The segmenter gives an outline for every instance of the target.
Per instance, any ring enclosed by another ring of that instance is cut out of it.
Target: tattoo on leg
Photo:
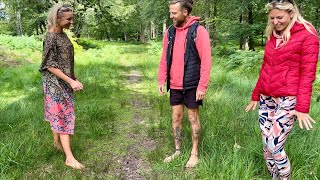
[[[193,132],[193,136],[195,140],[198,140],[200,136],[200,131],[201,131],[199,127],[195,128],[194,128]]]
[[[193,117],[189,119],[191,125],[192,131],[192,136],[194,140],[198,140],[199,138],[201,129],[199,120],[195,117]]]
[[[180,148],[178,149],[180,149],[182,138],[182,131],[180,127],[176,127],[174,131],[176,131],[174,133],[174,137],[176,145]]]

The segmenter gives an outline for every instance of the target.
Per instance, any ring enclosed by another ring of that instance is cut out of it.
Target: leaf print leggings
[[[290,171],[290,162],[285,152],[284,147],[287,138],[292,128],[295,121],[295,116],[289,113],[295,109],[296,100],[295,96],[281,97],[276,98],[268,96],[262,95],[260,97],[259,117],[259,121],[261,132],[263,144],[263,151],[268,170],[272,178],[279,178],[282,180],[289,180],[291,172]]]

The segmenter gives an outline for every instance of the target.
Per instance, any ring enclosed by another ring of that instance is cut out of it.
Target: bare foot
[[[195,166],[198,162],[198,156],[194,154],[191,154],[191,155],[185,167],[188,168],[194,168]]]
[[[54,141],[54,149],[55,147],[58,151],[63,152],[64,152],[63,149],[62,145],[60,141]]]
[[[165,163],[169,163],[170,162],[176,158],[180,155],[180,151],[176,151],[173,155],[166,157],[164,160]]]
[[[65,165],[70,167],[74,169],[83,169],[85,166],[80,163],[75,159],[70,159],[72,160],[66,160]]]

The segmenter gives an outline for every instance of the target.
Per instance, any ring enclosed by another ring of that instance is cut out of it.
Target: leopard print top
[[[66,75],[75,80],[74,69],[74,50],[73,46],[71,42],[65,33],[56,33],[48,32],[45,37],[43,42],[43,46],[42,63],[40,67],[40,72],[42,72],[43,78],[43,83],[45,84],[47,89],[51,96],[58,98],[63,98],[65,92],[73,92],[69,84],[64,81],[53,74],[46,69],[49,67],[53,67],[59,69]]]

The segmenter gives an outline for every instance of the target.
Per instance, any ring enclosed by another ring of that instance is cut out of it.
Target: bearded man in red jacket
[[[164,162],[171,162],[172,160],[180,155],[182,135],[182,122],[184,111],[184,105],[186,106],[188,114],[188,118],[191,125],[192,133],[192,148],[189,160],[186,165],[186,167],[194,167],[198,161],[198,146],[200,134],[200,127],[199,105],[202,105],[202,101],[205,96],[209,81],[211,68],[211,51],[209,35],[207,31],[203,26],[199,25],[199,17],[189,16],[192,10],[193,0],[170,0],[170,17],[173,21],[173,24],[166,32],[163,39],[163,49],[158,74],[158,89],[160,94],[162,95],[166,94],[165,85],[166,82],[167,91],[170,90],[170,104],[172,108],[172,122],[175,146],[175,153],[172,155],[165,158]]]

